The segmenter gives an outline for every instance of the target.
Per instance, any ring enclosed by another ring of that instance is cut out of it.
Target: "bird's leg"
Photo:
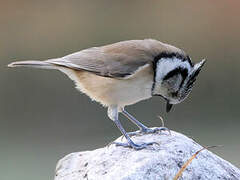
[[[125,116],[132,122],[139,127],[140,131],[138,132],[134,132],[128,133],[131,137],[131,135],[135,135],[140,133],[143,134],[154,133],[159,132],[165,130],[169,131],[170,132],[168,128],[164,127],[161,127],[152,129],[147,127],[143,124],[140,122],[130,114],[124,109],[122,107],[122,109],[121,113]]]
[[[114,142],[111,144],[116,144],[118,146],[130,147],[136,149],[136,150],[140,150],[147,147],[148,145],[157,144],[159,143],[154,142],[138,144],[135,144],[131,139],[125,130],[122,126],[118,118],[118,108],[117,106],[113,107],[109,107],[108,110],[108,117],[109,115],[110,119],[112,119],[123,135],[126,138],[127,142],[127,143]]]

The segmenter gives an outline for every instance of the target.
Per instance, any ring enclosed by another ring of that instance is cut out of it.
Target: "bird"
[[[145,148],[150,145],[154,144],[154,142],[144,143],[136,143],[131,139],[131,135],[125,130],[119,120],[119,114],[122,114],[138,127],[140,133],[154,133],[163,130],[167,128],[161,127],[153,129],[146,126],[136,119],[136,118],[126,111],[125,107],[150,98],[155,96],[159,96],[166,100],[166,111],[169,112],[174,105],[184,101],[191,91],[198,75],[205,62],[205,58],[198,63],[194,64],[189,56],[181,49],[154,39],[144,39],[142,40],[130,40],[122,41],[107,45],[85,49],[78,52],[67,55],[63,57],[50,59],[43,61],[32,60],[30,61],[19,61],[8,64],[8,67],[19,67],[23,66],[36,68],[51,69],[59,70],[65,74],[75,82],[76,88],[87,95],[93,100],[108,108],[107,112],[108,116],[116,125],[126,139],[126,143],[114,142],[117,146],[129,147],[138,150]]]

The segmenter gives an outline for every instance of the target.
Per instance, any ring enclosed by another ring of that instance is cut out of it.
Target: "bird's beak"
[[[168,100],[166,106],[166,111],[167,113],[170,112],[171,108],[172,108],[173,104],[170,104]]]

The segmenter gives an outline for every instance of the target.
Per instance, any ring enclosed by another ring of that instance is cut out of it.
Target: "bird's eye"
[[[163,79],[163,80],[167,80],[173,77],[173,76],[177,76],[175,75],[179,74],[179,68],[177,68],[173,70],[168,73]]]
[[[178,67],[171,71],[167,73],[167,75],[162,79],[165,80],[166,80],[173,77],[174,76],[179,75],[177,74],[181,74],[182,78],[185,79],[188,75],[188,70],[185,68],[183,68],[179,66],[180,67]]]
[[[178,91],[174,92],[171,93],[172,97],[176,97],[178,95]]]

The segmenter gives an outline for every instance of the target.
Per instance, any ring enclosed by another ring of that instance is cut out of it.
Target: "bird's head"
[[[177,104],[183,101],[188,96],[191,91],[195,81],[201,69],[205,62],[205,60],[203,60],[197,64],[193,65],[189,56],[183,54],[173,53],[162,53],[157,59],[155,63],[155,73],[153,90],[152,94],[155,95],[162,96],[167,102],[166,110],[168,113],[171,109],[173,104]]]

